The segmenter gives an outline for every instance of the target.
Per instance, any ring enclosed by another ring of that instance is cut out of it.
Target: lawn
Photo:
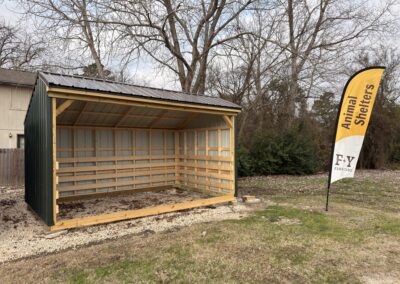
[[[329,213],[324,211],[326,189],[326,175],[298,177],[282,176],[244,178],[239,183],[242,194],[253,194],[262,199],[263,203],[255,205],[254,212],[241,219],[195,225],[159,234],[151,234],[137,238],[129,237],[55,254],[5,264],[0,267],[0,276],[10,282],[87,283],[156,283],[160,282],[179,283],[368,283],[395,283],[400,281],[400,171],[361,171],[355,179],[341,181],[333,186]]]

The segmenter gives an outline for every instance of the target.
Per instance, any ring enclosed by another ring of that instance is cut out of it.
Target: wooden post
[[[174,131],[175,155],[175,175],[176,179],[175,184],[179,185],[180,183],[180,162],[179,157],[180,153],[179,136],[179,131]]]
[[[232,116],[231,118],[233,127],[229,129],[230,133],[230,157],[232,158],[231,165],[231,169],[232,184],[232,188],[231,186],[233,193],[231,194],[235,195],[236,185],[236,161],[235,157],[236,153],[235,144],[235,116]]]
[[[197,130],[194,130],[194,152],[193,156],[195,157],[194,164],[195,164],[194,173],[195,188],[197,189],[199,188],[197,170],[198,172],[198,160],[197,156],[198,148],[197,134]]]
[[[94,128],[91,132],[93,137],[94,149],[94,156],[97,157],[97,130],[95,129]],[[96,169],[98,165],[97,159],[95,162]],[[97,173],[97,169],[95,172],[95,176],[97,177],[98,172]],[[98,181],[96,177],[95,182],[97,185]],[[98,190],[98,189],[96,188],[95,190],[97,194]]]
[[[205,131],[205,155],[207,158],[209,154],[208,145],[208,134],[209,130],[207,128]],[[209,171],[208,170],[209,160],[207,159],[205,159],[205,170],[206,176]],[[205,185],[205,189],[208,190],[210,189],[209,185]]]
[[[115,127],[112,131],[113,139],[113,145],[114,151],[113,149],[114,155],[115,158],[116,156],[117,151],[116,148],[116,132]],[[115,167],[115,171],[114,171],[116,175],[116,178],[114,180],[117,184],[118,180],[117,173],[118,173],[117,166],[117,162],[115,159],[114,163]],[[117,190],[117,186],[116,187],[115,185],[114,190]]]
[[[184,185],[187,185],[188,180],[187,173],[186,174],[187,169],[186,165],[187,161],[186,154],[187,156],[187,130],[184,130],[183,134],[184,136],[184,162],[185,164],[183,168],[184,170]]]

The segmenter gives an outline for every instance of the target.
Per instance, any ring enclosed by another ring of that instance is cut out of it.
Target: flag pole
[[[328,211],[329,201],[330,188],[330,184],[329,182],[327,189],[326,204],[325,212],[326,211]]]

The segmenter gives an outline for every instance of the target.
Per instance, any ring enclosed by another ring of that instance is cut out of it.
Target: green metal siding
[[[54,225],[53,214],[53,167],[52,128],[52,107],[51,98],[48,97],[45,83],[38,77],[25,120],[25,200],[29,205],[45,222],[49,226]]]

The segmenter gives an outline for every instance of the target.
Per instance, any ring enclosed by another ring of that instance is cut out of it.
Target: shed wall
[[[234,194],[234,188],[235,184],[234,177],[234,139],[232,131],[226,124],[221,115],[207,114],[199,114],[184,128],[179,131],[179,180],[182,185],[212,193],[223,194]]]
[[[100,193],[175,184],[176,177],[175,150],[175,131],[167,130],[143,129],[124,129],[106,128],[57,126],[57,160],[60,166],[56,173],[59,178],[58,192],[60,197]]]
[[[47,95],[46,86],[43,81],[39,79],[36,83],[25,120],[25,200],[29,205],[49,226],[54,225],[53,214],[53,165],[52,134],[52,106],[51,99]]]

